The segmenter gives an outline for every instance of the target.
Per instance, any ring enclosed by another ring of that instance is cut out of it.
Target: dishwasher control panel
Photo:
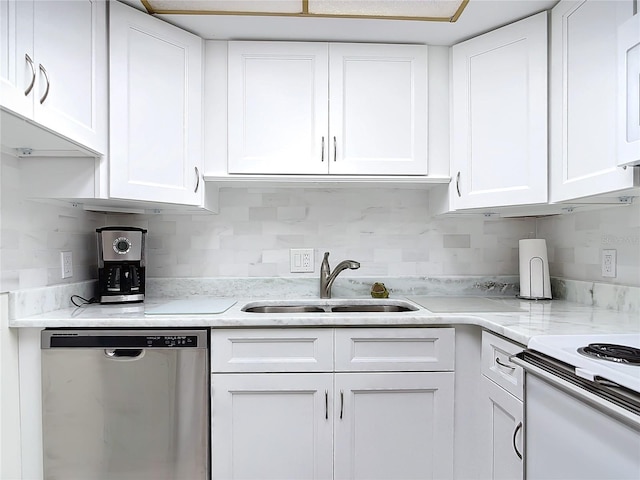
[[[41,348],[115,348],[119,349],[128,348],[142,349],[147,348],[207,348],[207,338],[206,331],[173,331],[169,330],[161,331],[121,331],[79,330],[43,330],[41,339],[42,341]]]
[[[146,337],[147,345],[149,347],[157,348],[166,347],[198,347],[198,337],[189,335],[176,335],[174,336],[150,336]]]

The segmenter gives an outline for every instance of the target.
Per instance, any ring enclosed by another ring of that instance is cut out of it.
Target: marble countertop
[[[59,309],[46,313],[10,319],[9,326],[38,328],[81,327],[111,328],[128,327],[210,327],[215,328],[272,327],[404,326],[476,325],[524,345],[535,335],[619,333],[640,333],[640,315],[636,313],[627,313],[561,300],[531,301],[512,297],[424,296],[396,296],[388,301],[405,301],[413,304],[417,310],[394,313],[347,312],[287,313],[251,313],[242,311],[242,307],[248,303],[263,301],[272,305],[304,303],[325,304],[338,303],[347,299],[322,300],[315,298],[282,299],[234,298],[235,303],[224,312],[216,314],[145,314],[145,310],[151,310],[176,299],[147,299],[145,303],[122,305],[109,305],[91,304],[81,307]],[[368,302],[372,299],[348,299],[351,303]],[[428,310],[421,305],[431,306],[435,311]],[[201,303],[202,296],[194,297]],[[210,297],[218,302],[221,297]]]

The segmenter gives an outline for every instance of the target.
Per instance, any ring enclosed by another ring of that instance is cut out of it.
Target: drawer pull
[[[519,459],[522,460],[523,456],[522,455],[518,450],[516,443],[516,438],[518,433],[523,426],[523,422],[519,422],[514,431],[512,442],[514,450]]]
[[[494,361],[500,366],[504,368],[510,369],[511,371],[515,370],[516,367],[503,363],[497,356]]]
[[[328,390],[325,390],[325,419],[328,420]]]

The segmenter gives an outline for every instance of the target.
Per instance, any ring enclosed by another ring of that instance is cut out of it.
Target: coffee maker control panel
[[[120,255],[124,255],[128,253],[131,249],[132,245],[131,241],[125,237],[119,237],[113,241],[113,248],[116,253]]]
[[[144,232],[141,230],[136,231],[108,230],[104,230],[98,232],[99,237],[99,245],[102,244],[102,261],[107,262],[118,262],[131,261],[144,262]]]

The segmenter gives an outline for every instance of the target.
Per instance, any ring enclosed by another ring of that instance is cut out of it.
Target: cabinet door
[[[617,135],[618,141],[618,166],[640,165],[640,15],[636,14],[619,27],[617,34],[618,50],[618,131]]]
[[[32,80],[35,86],[36,67],[33,58],[33,2],[20,0],[0,0],[0,102],[1,106],[28,118],[32,116],[33,105]]]
[[[34,2],[34,58],[37,80],[33,92],[34,112],[34,121],[84,146],[102,154],[106,153],[107,141],[107,61],[106,2],[102,0],[44,1]]]
[[[523,449],[523,422],[523,403],[487,378],[482,377],[482,417],[486,422],[486,427],[484,431],[486,436],[479,444],[484,446],[487,472],[487,478],[495,479],[514,480],[523,478],[523,462],[521,456]]]
[[[547,203],[547,14],[544,12],[534,16],[453,46],[452,51],[452,125],[452,174],[456,176],[453,186],[452,201],[456,209]]]
[[[328,111],[328,84],[327,43],[266,42],[228,42],[228,173],[279,174],[328,174],[328,143],[327,133]]]
[[[550,164],[551,168],[551,191],[550,200],[554,202],[614,192],[633,186],[633,169],[623,170],[617,166],[616,144],[617,104],[617,27],[633,16],[632,1],[575,1],[563,0],[551,12],[550,112],[551,134]]]
[[[317,479],[327,480],[332,478],[333,423],[332,374],[213,374],[212,379],[212,479],[294,480]]]
[[[335,378],[335,479],[376,479],[440,479],[453,477],[453,408],[454,372],[448,372],[412,373],[336,373]]]
[[[369,175],[374,174],[427,175],[427,50],[425,46],[397,45],[330,44],[330,90],[329,149],[330,173]]]
[[[202,41],[199,37],[117,2],[110,2],[110,197],[190,205],[201,205],[203,183],[200,177],[202,159]]]

